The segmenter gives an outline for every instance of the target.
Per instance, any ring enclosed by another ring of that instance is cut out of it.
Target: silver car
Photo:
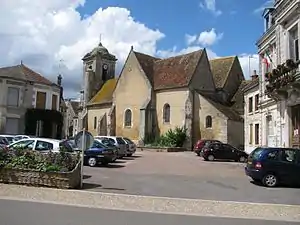
[[[126,143],[123,139],[122,137],[116,136],[95,136],[95,139],[99,139],[108,138],[109,141],[117,147],[117,150],[118,158],[124,158],[122,157],[126,156]]]
[[[123,137],[123,139],[126,143],[126,148],[127,146],[126,152],[126,156],[130,156],[129,157],[133,155],[136,151],[136,144],[131,140],[129,138]]]

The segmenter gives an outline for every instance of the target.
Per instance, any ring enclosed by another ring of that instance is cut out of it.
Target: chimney
[[[254,70],[253,73],[252,77],[251,75],[251,80],[254,80],[258,78],[258,76],[256,70]]]

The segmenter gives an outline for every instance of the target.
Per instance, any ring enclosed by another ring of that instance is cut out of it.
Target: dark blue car
[[[300,185],[300,150],[291,148],[262,148],[257,148],[249,155],[247,165],[245,168],[245,172],[247,176],[251,177],[254,181],[258,182],[262,182],[264,186],[270,187],[274,187],[280,184],[293,184]]]
[[[111,148],[104,145],[99,141],[98,140],[94,140],[94,142],[91,148],[90,148],[84,152],[84,164],[89,166],[94,167],[99,164],[106,165],[109,163],[114,162],[117,158],[117,152],[115,148]]]

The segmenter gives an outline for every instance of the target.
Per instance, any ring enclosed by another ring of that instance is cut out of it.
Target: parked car
[[[300,185],[300,149],[284,148],[263,148],[259,147],[254,150],[249,156],[247,165],[245,168],[245,172],[247,176],[251,177],[254,181],[258,182],[262,182],[263,185],[269,187],[274,187],[280,184],[295,184]]]
[[[95,139],[93,144],[92,147],[84,151],[84,163],[85,165],[89,165],[90,167],[94,167],[100,163],[104,165],[106,165],[116,160],[118,155],[117,154],[117,150],[114,148],[108,147],[102,144],[100,140]]]
[[[203,148],[202,152],[201,150],[201,155],[205,160],[214,161],[215,159],[232,160],[240,162],[246,162],[248,157],[248,155],[247,153],[236,148],[228,144],[218,143],[214,142],[216,143],[211,143],[204,147]]]
[[[223,143],[217,140],[209,140],[201,139],[203,140],[198,140],[196,144],[194,146],[194,151],[199,157],[201,152],[201,151],[205,145],[207,145],[211,143]]]
[[[14,142],[14,136],[12,135],[0,135],[0,137],[5,137],[9,143],[10,144]]]
[[[131,140],[129,138],[123,137],[123,139],[126,143],[126,156],[130,157],[131,156],[136,152],[136,144]]]
[[[30,136],[24,135],[17,135],[13,137],[14,141],[15,142],[23,139],[27,139],[31,137]]]
[[[117,148],[118,156],[118,158],[123,158],[126,154],[126,143],[123,139],[122,137],[116,136],[96,136],[93,138],[98,139],[108,138],[110,142],[114,144]]]
[[[59,152],[60,146],[61,141],[60,140],[45,138],[30,138],[26,139],[20,140],[9,145],[8,146],[9,149],[21,149],[34,150],[42,152],[46,152],[50,150],[51,150],[54,152]]]
[[[5,146],[9,145],[9,143],[6,137],[0,136],[0,143],[1,145],[5,145]]]

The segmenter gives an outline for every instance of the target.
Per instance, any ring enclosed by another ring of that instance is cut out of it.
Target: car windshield
[[[263,148],[257,148],[250,154],[250,158],[251,158],[255,160],[259,159],[260,158],[262,153],[264,150]]]

